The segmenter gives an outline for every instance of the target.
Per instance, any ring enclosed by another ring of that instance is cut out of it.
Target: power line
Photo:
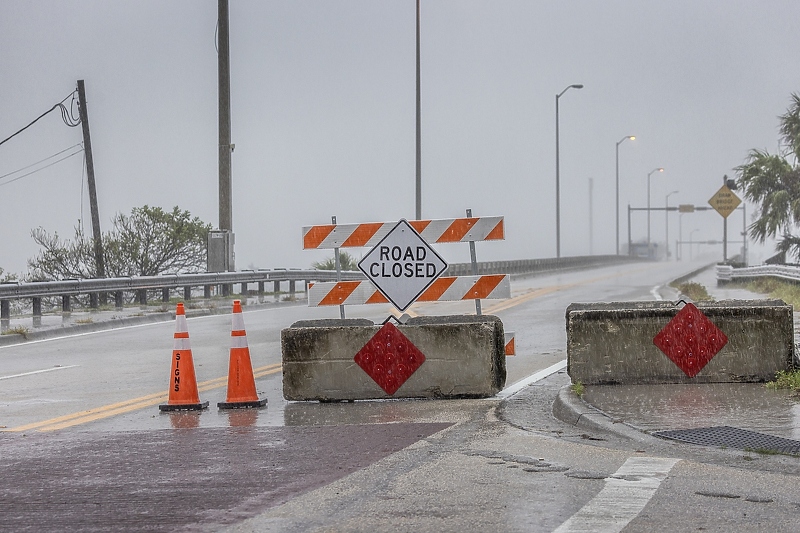
[[[79,144],[74,145],[54,154],[34,163],[0,176],[0,180],[9,176],[13,175],[40,164],[59,155],[76,147],[82,146],[80,142]]]
[[[32,171],[0,184],[0,187],[14,182],[50,167],[60,162],[70,158],[83,152],[84,150],[82,149],[55,161],[45,166]]]
[[[74,127],[80,124],[80,120],[79,117],[75,117],[73,110],[75,104],[76,94],[77,91],[73,91],[60,102],[56,104],[24,127],[11,135],[0,142],[1,145],[26,130],[42,118],[57,108],[61,109],[62,119],[67,126]],[[73,100],[70,104],[70,109],[66,108],[63,103],[72,96]]]

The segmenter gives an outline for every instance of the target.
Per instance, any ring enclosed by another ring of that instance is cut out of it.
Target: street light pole
[[[616,254],[620,255],[619,236],[619,146],[626,140],[635,140],[635,136],[626,136],[616,143],[616,207],[615,211],[616,215]]]
[[[690,233],[689,241],[690,247],[690,261],[694,260],[693,259],[693,235],[695,231],[698,231],[698,229],[693,229]]]
[[[422,186],[421,165],[421,92],[420,69],[420,0],[417,0],[416,5],[416,176],[415,215],[417,220],[422,219],[422,195],[421,190]]]
[[[663,172],[663,168],[660,167],[653,170],[647,174],[647,243],[648,259],[650,258],[651,252],[650,250],[651,246],[651,235],[650,230],[651,226],[650,221],[651,208],[650,197],[650,177],[653,173],[658,172]]]
[[[559,98],[571,88],[580,89],[584,87],[582,84],[573,84],[566,87],[566,88],[556,95],[556,178],[556,232],[557,258],[560,258],[560,168],[559,145]]]
[[[589,256],[593,255],[593,191],[593,178],[589,178],[589,229]]]
[[[665,200],[665,208],[666,227],[665,225],[666,231],[666,237],[665,244],[666,242],[665,259],[669,262],[669,217],[668,219],[669,211],[669,206],[668,201],[670,196],[679,192],[676,190],[666,195]]]

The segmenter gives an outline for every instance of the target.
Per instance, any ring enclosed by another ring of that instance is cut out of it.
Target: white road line
[[[618,533],[638,515],[654,495],[660,484],[679,459],[651,457],[630,457],[615,474],[606,479],[604,488],[580,510],[554,531],[554,533],[600,532],[605,533]]]
[[[567,363],[565,359],[555,364],[515,383],[497,393],[496,398],[505,399],[515,394],[526,387],[553,374],[565,368]]]
[[[661,295],[659,290],[662,286],[658,285],[651,290],[651,294],[654,298],[654,299],[658,301],[662,301],[664,299]]]
[[[43,373],[52,371],[73,368],[81,365],[69,365],[67,366],[58,366],[50,368],[28,372],[12,375],[4,376],[0,376],[0,380],[10,379],[13,378],[31,375]]]

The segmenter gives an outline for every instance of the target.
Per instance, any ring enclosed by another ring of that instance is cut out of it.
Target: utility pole
[[[84,80],[77,80],[77,86],[79,101],[79,112],[82,128],[89,194],[94,250],[96,265],[96,274],[98,278],[105,278],[105,273],[104,256],[101,235],[93,161],[92,148],[91,143],[85,92]]]
[[[230,73],[229,56],[229,15],[228,0],[218,0],[218,87],[219,135],[219,229],[232,231],[232,202],[231,165]]]
[[[218,121],[219,135],[219,228],[223,237],[223,271],[235,271],[234,236],[232,229],[232,179],[231,174],[233,145],[231,141],[230,69],[229,36],[229,7],[228,0],[218,0],[218,107],[219,117]],[[232,291],[232,285],[223,284],[221,288],[223,297],[229,295]],[[209,238],[209,250],[211,247],[211,238]]]
[[[589,247],[589,255],[593,255],[593,178],[589,178],[588,182],[589,184]]]

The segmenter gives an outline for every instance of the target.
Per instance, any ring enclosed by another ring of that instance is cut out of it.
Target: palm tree
[[[769,237],[776,238],[780,234],[777,249],[782,252],[790,252],[800,260],[800,237],[794,235],[793,230],[800,226],[800,159],[800,95],[792,94],[792,103],[786,113],[779,117],[781,122],[780,133],[785,146],[783,153],[771,154],[765,151],[755,149],[750,151],[746,163],[736,168],[739,175],[738,183],[746,199],[757,204],[756,219],[749,227],[750,234],[762,243]]]
[[[339,251],[340,259],[340,267],[342,271],[358,271],[358,260],[345,251]],[[312,264],[312,268],[320,270],[335,270],[335,257],[330,257],[323,261],[319,261]]]

